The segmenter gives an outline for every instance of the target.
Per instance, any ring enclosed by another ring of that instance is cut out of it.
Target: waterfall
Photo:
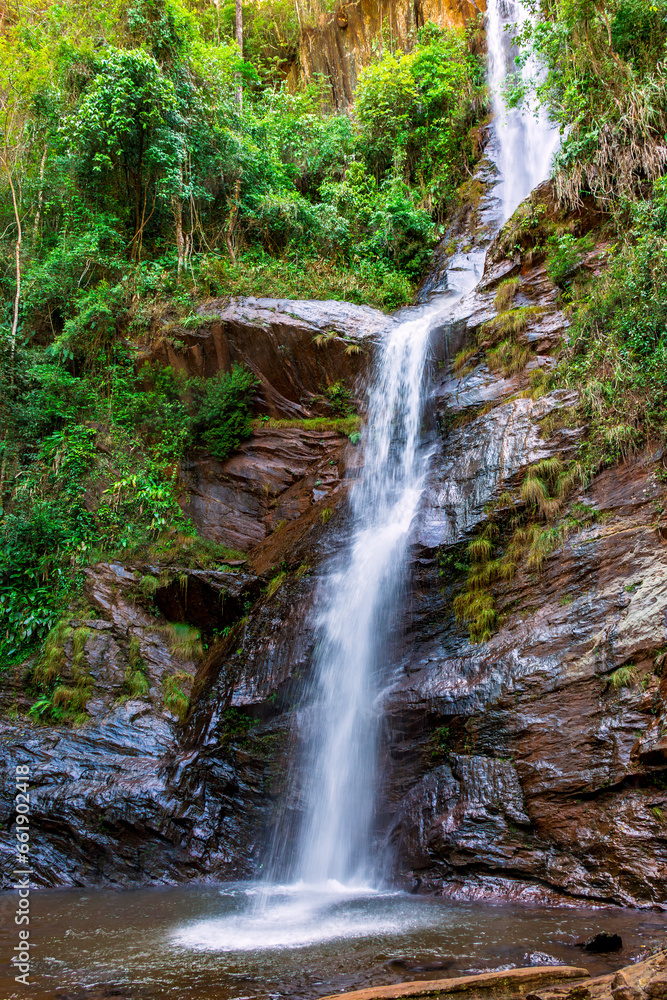
[[[299,713],[303,747],[300,796],[303,807],[301,824],[296,836],[282,831],[268,872],[315,886],[330,882],[363,885],[376,880],[371,849],[375,803],[378,744],[383,686],[386,682],[387,637],[401,597],[408,568],[407,550],[426,475],[430,450],[423,443],[422,426],[427,399],[426,359],[431,331],[448,323],[458,302],[482,278],[484,249],[473,254],[459,253],[448,274],[448,289],[424,307],[407,311],[407,318],[390,326],[376,360],[374,379],[368,401],[368,418],[363,440],[363,465],[350,491],[350,531],[340,552],[327,566],[315,600],[315,646],[312,684],[307,703]],[[511,35],[504,27],[528,16],[521,2],[490,0],[488,10],[489,77],[496,118],[491,150],[500,177],[492,196],[497,228],[545,176],[559,137],[541,111],[524,113],[506,108],[501,87],[515,60]],[[537,67],[526,64],[522,72],[534,75]]]
[[[533,19],[521,0],[489,0],[486,17],[487,58],[488,74],[494,119],[494,139],[491,145],[491,154],[496,163],[500,180],[496,192],[502,203],[501,222],[505,222],[535,187],[547,178],[552,160],[559,143],[559,130],[550,124],[545,109],[534,102],[520,109],[508,108],[503,93],[503,87],[509,74],[517,73],[524,84],[539,80],[543,72],[531,55],[521,68],[516,65],[517,50],[512,27]]]
[[[406,545],[423,486],[428,451],[421,446],[424,371],[431,317],[439,314],[437,306],[396,326],[386,336],[376,363],[376,378],[369,397],[362,472],[351,490],[351,533],[346,549],[329,569],[318,597],[318,607],[314,702],[307,714],[306,816],[295,856],[295,874],[311,884],[332,879],[343,882],[368,880],[373,874],[369,852],[374,806],[377,732],[380,719],[378,699],[384,641],[392,611],[396,608],[404,577]]]

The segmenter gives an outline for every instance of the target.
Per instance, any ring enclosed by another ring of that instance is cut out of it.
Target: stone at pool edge
[[[438,980],[427,980],[374,987],[342,994],[335,994],[322,998],[322,1000],[394,1000],[405,997],[463,993],[468,994],[484,993],[517,996],[541,986],[545,986],[560,981],[590,979],[590,974],[586,968],[562,966],[543,966],[509,970]]]
[[[611,933],[606,931],[602,931],[590,937],[584,942],[577,945],[588,953],[601,954],[610,953],[622,950],[623,945],[621,936],[615,933]]]

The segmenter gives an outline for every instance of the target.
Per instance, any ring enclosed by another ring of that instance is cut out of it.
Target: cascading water
[[[425,364],[431,329],[447,322],[457,303],[481,277],[484,252],[467,256],[448,274],[449,291],[389,330],[377,361],[375,381],[369,399],[362,471],[351,495],[351,532],[347,548],[330,567],[317,597],[317,640],[312,703],[302,714],[305,743],[305,815],[296,844],[282,859],[282,871],[307,884],[372,882],[376,874],[370,852],[375,799],[377,743],[381,711],[382,663],[389,620],[405,579],[407,544],[422,492],[429,452],[420,444],[425,402]],[[529,18],[521,2],[491,0],[487,16],[489,74],[495,117],[493,155],[498,172],[496,227],[504,222],[533,188],[545,178],[559,138],[542,109],[531,109],[528,113],[506,108],[501,87],[515,63],[515,47],[508,26]],[[538,68],[529,61],[521,70],[526,77],[534,76]]]
[[[532,56],[519,68],[516,64],[517,51],[513,27],[531,20],[531,15],[521,0],[493,0],[487,4],[486,27],[488,76],[494,117],[494,138],[490,152],[498,168],[499,182],[495,192],[502,205],[499,222],[505,222],[530,192],[548,176],[550,165],[559,144],[559,130],[550,124],[544,107],[534,102],[523,108],[508,108],[504,95],[504,86],[510,74],[518,74],[525,85],[539,79],[542,71]]]
[[[332,937],[360,936],[367,926],[353,907],[341,915],[337,907],[373,888],[379,877],[372,850],[377,774],[378,738],[382,714],[382,693],[392,674],[386,667],[389,631],[407,572],[407,550],[423,490],[430,452],[423,440],[422,426],[428,399],[427,356],[431,332],[455,320],[458,302],[481,280],[486,252],[482,245],[474,251],[461,247],[450,260],[446,289],[425,305],[405,311],[405,319],[390,326],[381,346],[369,399],[361,471],[351,490],[349,534],[326,570],[315,600],[316,640],[310,696],[299,712],[299,735],[304,747],[290,797],[301,801],[301,821],[296,834],[288,821],[276,834],[263,885],[250,890],[259,902],[242,917],[195,926],[190,932],[224,950],[293,947]],[[528,16],[521,2],[489,0],[487,19],[489,78],[496,115],[489,151],[498,175],[482,212],[488,239],[546,174],[559,137],[542,112],[527,114],[505,108],[501,86],[516,62],[508,26]],[[525,65],[523,73],[534,73],[535,66]]]
[[[351,535],[348,547],[327,573],[318,601],[317,644],[315,662],[315,699],[307,714],[306,786],[305,791],[306,815],[294,858],[293,874],[311,884],[333,879],[345,883],[367,881],[373,877],[373,864],[369,854],[374,806],[377,732],[379,723],[378,680],[388,619],[401,591],[406,544],[422,490],[428,452],[420,446],[424,399],[423,382],[431,318],[441,311],[434,305],[425,312],[394,327],[385,339],[378,362],[376,379],[369,399],[363,468],[351,495]]]

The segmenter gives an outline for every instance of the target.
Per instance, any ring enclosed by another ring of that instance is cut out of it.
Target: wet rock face
[[[130,700],[108,712],[98,724],[72,730],[0,724],[0,756],[3,773],[13,775],[16,761],[31,768],[31,838],[33,885],[70,885],[172,883],[188,880],[238,878],[248,875],[255,831],[262,825],[260,791],[275,737],[272,732],[257,733],[243,752],[222,748],[217,760],[192,762],[178,755],[176,743],[178,734],[169,718],[160,717],[142,700]],[[14,860],[12,839],[4,834],[0,841],[0,854],[9,887]],[[12,783],[0,789],[0,808],[4,826],[12,820],[13,798]],[[178,787],[174,776],[184,772],[187,778]]]
[[[32,868],[36,885],[120,884],[176,881],[208,875],[219,878],[244,876],[248,871],[247,846],[260,822],[253,807],[273,746],[258,732],[239,757],[232,745],[221,761],[202,763],[188,771],[188,779],[177,792],[173,778],[179,767],[180,726],[169,694],[175,690],[186,700],[199,665],[196,657],[173,645],[169,623],[197,622],[203,634],[237,620],[243,609],[257,597],[260,587],[256,576],[240,570],[197,570],[175,566],[168,577],[164,571],[148,599],[140,584],[147,577],[157,583],[160,567],[101,564],[86,571],[84,595],[96,618],[71,621],[73,635],[86,635],[76,670],[72,636],[64,639],[60,682],[73,686],[85,671],[88,698],[83,714],[75,726],[29,723],[23,719],[0,719],[0,812],[3,832],[0,841],[6,879],[10,881],[14,846],[9,830],[13,821],[15,765],[30,766]],[[2,689],[3,708],[26,713],[35,696],[29,697],[31,664],[17,669]],[[137,670],[142,678],[139,696],[127,682]]]
[[[335,502],[331,497],[340,487],[349,464],[354,462],[355,455],[346,435],[333,429],[311,430],[299,427],[261,428],[222,464],[207,455],[184,462],[181,469],[182,498],[181,503],[184,512],[195,524],[200,534],[236,549],[247,551],[260,545],[275,532],[308,515],[314,507],[320,512]],[[274,563],[279,564],[281,560],[277,554]]]
[[[559,539],[539,570],[520,561],[514,579],[492,586],[500,625],[487,643],[472,645],[452,613],[452,598],[466,583],[456,568],[461,548],[494,517],[499,526],[498,552],[511,537],[514,508],[498,511],[498,498],[509,491],[514,498],[530,464],[556,455],[566,462],[584,430],[582,416],[575,420],[577,398],[558,390],[535,398],[529,390],[529,369],[507,379],[489,370],[481,350],[460,377],[445,373],[435,387],[435,401],[444,415],[442,447],[433,467],[416,539],[412,606],[406,614],[401,675],[388,695],[388,756],[385,824],[407,886],[417,873],[423,892],[540,900],[587,899],[635,905],[667,905],[665,824],[667,820],[667,674],[664,667],[667,638],[667,549],[661,528],[665,491],[662,453],[648,454],[598,475],[588,489],[575,490],[551,527],[559,525]],[[562,320],[552,295],[541,298],[545,277],[538,261],[520,272],[516,302],[542,305],[525,334],[548,366]],[[470,298],[462,345],[492,316],[498,265],[490,265],[485,283]]]
[[[555,453],[553,442],[545,442],[540,431],[540,421],[558,410],[577,402],[577,394],[557,390],[538,399],[514,399],[496,406],[487,414],[460,427],[456,427],[447,435],[437,462],[432,466],[425,503],[425,511],[419,526],[419,541],[429,548],[454,544],[485,519],[484,507],[491,501],[495,501],[520,470]],[[571,448],[578,435],[571,434],[560,453]]]

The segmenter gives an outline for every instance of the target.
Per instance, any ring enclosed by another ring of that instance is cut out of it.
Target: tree
[[[15,229],[14,248],[14,269],[15,281],[10,338],[11,358],[15,354],[21,303],[23,230],[22,211],[22,178],[25,174],[28,151],[26,125],[30,115],[29,107],[31,97],[48,79],[50,68],[44,53],[39,46],[21,43],[12,45],[8,37],[0,37],[0,168],[9,188],[9,202],[11,206],[11,227]]]
[[[235,15],[235,33],[236,39],[239,49],[239,55],[243,56],[243,23],[242,0],[236,0],[235,7],[236,14]],[[242,108],[242,89],[240,76],[237,76],[236,97],[236,101],[240,111]]]
[[[144,231],[155,210],[158,197],[170,201],[173,194],[180,191],[186,158],[184,122],[172,81],[164,76],[155,58],[142,49],[126,50],[112,50],[99,64],[98,71],[74,114],[66,119],[64,128],[85,180],[94,189],[95,181],[115,184],[119,203],[126,201],[130,208],[132,223],[132,257],[140,259]]]

